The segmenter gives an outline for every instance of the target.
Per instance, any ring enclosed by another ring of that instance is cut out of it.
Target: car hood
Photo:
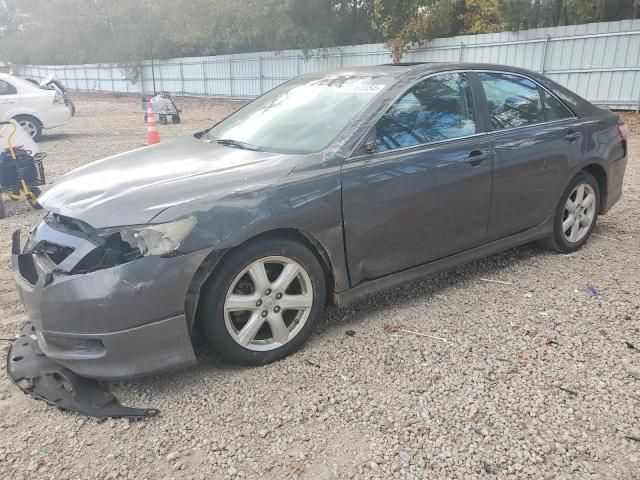
[[[244,189],[253,182],[286,177],[300,161],[300,156],[251,151],[207,142],[191,136],[131,151],[88,164],[65,175],[39,198],[39,202],[46,210],[83,221],[96,228],[148,223],[163,210],[193,200],[216,196],[234,189]]]

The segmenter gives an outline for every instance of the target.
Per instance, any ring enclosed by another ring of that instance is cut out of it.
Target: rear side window
[[[2,80],[0,80],[0,95],[10,95],[17,94],[17,90],[14,86],[7,82]]]
[[[573,117],[573,113],[564,106],[559,100],[529,79],[523,76],[503,73],[479,73],[479,77],[486,95],[492,131],[563,119]]]
[[[551,121],[564,119],[573,117],[573,113],[570,111],[556,98],[543,90],[542,91],[542,96],[545,113],[547,121]]]
[[[546,121],[539,90],[537,84],[525,77],[501,73],[481,73],[479,75],[487,100],[490,118],[490,123],[492,130],[498,130],[538,123]]]
[[[441,141],[476,134],[473,99],[467,74],[461,73],[448,73],[429,77],[413,86],[389,108],[376,125],[376,141],[377,151],[382,151]]]

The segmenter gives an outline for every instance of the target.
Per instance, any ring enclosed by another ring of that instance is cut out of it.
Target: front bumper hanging
[[[64,410],[74,411],[96,419],[122,418],[140,419],[157,415],[160,411],[156,409],[145,409],[122,406],[113,395],[104,389],[98,381],[80,376],[47,358],[37,344],[34,326],[29,322],[24,325],[19,336],[11,344],[8,352],[7,363],[7,371],[13,381],[24,393]]]

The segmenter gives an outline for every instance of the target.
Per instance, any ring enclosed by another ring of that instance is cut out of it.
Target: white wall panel
[[[403,60],[413,62],[475,62],[504,64],[526,68],[544,73],[589,100],[612,108],[637,109],[640,105],[640,19],[623,21],[526,30],[435,39],[425,45],[412,47]],[[377,65],[391,62],[390,53],[384,44],[367,44],[306,51],[291,50],[202,57],[193,57],[154,62],[153,71],[149,60],[140,64],[140,78],[134,83],[127,81],[120,69],[113,65],[80,65],[60,66],[32,65],[16,66],[16,72],[21,76],[41,80],[51,73],[57,75],[70,90],[151,93],[154,89],[152,70],[155,75],[155,88],[180,95],[239,98],[253,98],[296,76],[335,68]]]

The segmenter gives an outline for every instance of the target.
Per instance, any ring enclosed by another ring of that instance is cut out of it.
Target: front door
[[[411,87],[385,112],[372,130],[370,152],[360,151],[345,163],[342,170],[343,214],[347,259],[352,285],[429,262],[473,247],[486,242],[491,193],[492,158],[490,140],[476,127],[476,108],[468,76],[464,73],[447,73],[430,76]]]

